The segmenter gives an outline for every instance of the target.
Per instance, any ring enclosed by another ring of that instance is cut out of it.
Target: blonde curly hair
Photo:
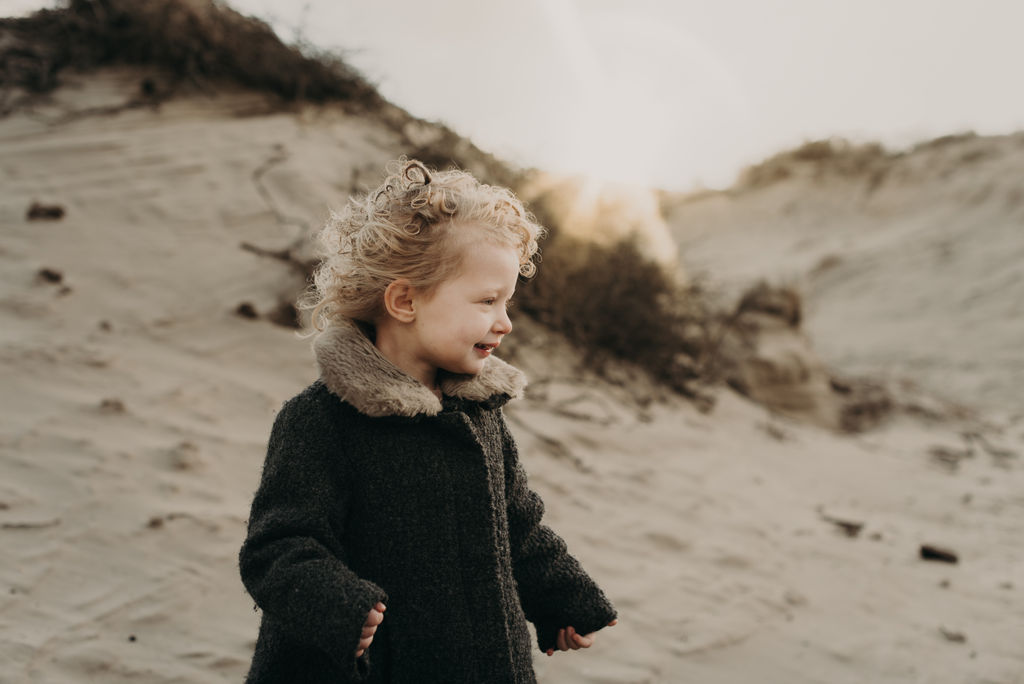
[[[483,184],[467,172],[456,170],[438,172],[429,170],[422,162],[403,157],[386,165],[387,177],[378,189],[351,199],[341,212],[333,212],[318,236],[321,260],[313,275],[313,284],[299,307],[312,310],[311,321],[316,330],[324,330],[333,321],[346,318],[373,324],[384,312],[383,293],[393,280],[406,279],[413,287],[429,293],[458,270],[468,242],[485,238],[518,250],[521,276],[530,277],[537,271],[534,260],[544,229],[509,189]]]

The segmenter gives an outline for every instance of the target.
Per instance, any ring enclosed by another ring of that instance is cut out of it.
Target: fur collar
[[[315,339],[313,347],[323,382],[331,392],[352,405],[360,412],[372,417],[393,416],[437,415],[442,409],[442,403],[434,393],[420,382],[397,367],[381,354],[371,340],[367,325],[353,321],[332,324]],[[477,402],[491,402],[497,405],[521,396],[527,381],[521,371],[491,355],[478,375],[458,375],[440,371],[439,384],[444,395]]]

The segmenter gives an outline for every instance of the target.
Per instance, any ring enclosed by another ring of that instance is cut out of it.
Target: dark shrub
[[[84,68],[113,64],[155,65],[180,78],[195,81],[223,79],[280,96],[283,100],[338,101],[374,106],[383,101],[374,88],[338,57],[324,53],[308,55],[284,44],[264,21],[242,15],[223,4],[209,0],[70,0],[64,9],[42,10],[26,18],[0,19],[0,33],[6,38],[0,51],[0,86],[19,86],[35,92],[45,92],[57,87],[59,70],[69,66]]]
[[[675,390],[690,394],[687,383],[696,377],[695,360],[704,341],[687,338],[686,331],[696,319],[687,312],[698,292],[678,286],[672,275],[642,254],[634,239],[626,239],[611,245],[600,245],[563,236],[553,227],[553,235],[543,246],[541,265],[536,276],[520,286],[516,299],[519,307],[537,321],[561,333],[578,347],[585,361],[600,370],[608,356],[632,362]]]

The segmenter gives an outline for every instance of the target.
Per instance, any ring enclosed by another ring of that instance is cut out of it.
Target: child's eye
[[[496,300],[493,298],[489,298],[484,300],[481,302],[488,305],[490,305],[494,304]]]

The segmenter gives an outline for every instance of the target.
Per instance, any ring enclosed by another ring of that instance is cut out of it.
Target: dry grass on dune
[[[701,377],[696,362],[703,348],[706,313],[701,307],[698,287],[681,285],[661,266],[643,256],[634,241],[627,239],[611,245],[600,245],[557,235],[544,247],[542,264],[535,279],[521,286],[517,299],[521,309],[542,324],[560,332],[580,350],[587,365],[601,369],[606,359],[612,358],[630,361],[673,390],[691,396],[697,394],[694,384]]]
[[[25,18],[0,19],[0,29],[7,39],[0,51],[0,87],[16,86],[35,93],[51,91],[60,84],[60,72],[67,67],[82,69],[115,64],[154,65],[167,71],[174,77],[194,83],[223,79],[280,96],[283,100],[338,101],[373,109],[384,101],[370,83],[337,57],[324,52],[307,54],[283,43],[265,22],[241,14],[220,3],[202,0],[70,0],[64,9],[44,10]]]
[[[809,175],[817,180],[828,176],[847,177],[866,176],[884,169],[889,161],[899,154],[887,151],[880,143],[856,144],[840,138],[834,138],[807,142],[800,146],[774,155],[759,163],[748,167],[742,171],[735,187],[736,191],[764,187],[797,175]]]
[[[400,108],[386,101],[373,86],[338,54],[308,45],[286,45],[263,20],[241,14],[217,0],[70,0],[63,9],[40,11],[26,18],[0,20],[0,98],[0,117],[13,111],[9,94],[15,88],[39,95],[59,87],[64,69],[86,70],[111,65],[152,66],[162,77],[143,79],[136,104],[147,104],[173,96],[183,85],[214,93],[222,83],[232,83],[276,98],[279,105],[306,102],[339,104],[360,115],[372,115],[402,138],[404,153],[439,168],[458,166],[507,187],[517,183],[521,174],[442,124],[419,121]]]

